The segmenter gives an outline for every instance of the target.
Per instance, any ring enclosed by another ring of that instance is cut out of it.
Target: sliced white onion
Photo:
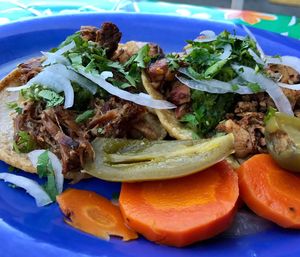
[[[223,52],[219,57],[220,60],[224,60],[229,58],[231,56],[232,52],[232,48],[230,44],[226,44],[223,48]]]
[[[112,78],[113,77],[113,73],[110,71],[105,71],[101,72],[100,76],[104,79],[106,80],[108,78]]]
[[[69,61],[62,55],[65,53],[68,51],[69,51],[75,47],[76,45],[74,41],[71,42],[71,43],[61,48],[55,52],[54,53],[48,52],[41,52],[47,59],[44,61],[42,65],[45,66],[51,64],[58,63],[65,64],[65,65],[69,64]]]
[[[64,92],[65,102],[64,101],[64,106],[65,108],[69,108],[73,106],[74,102],[74,91],[72,86],[69,80],[58,74],[45,70],[44,70],[25,84],[25,85],[18,87],[9,87],[8,86],[7,91],[18,91],[22,89],[28,88],[33,85],[36,84],[41,84],[41,85],[49,88],[54,90],[56,93]]]
[[[229,35],[230,38],[237,39],[242,41],[246,38],[244,36],[236,35]]]
[[[63,191],[63,186],[64,178],[62,172],[62,166],[60,161],[56,155],[49,151],[48,152],[49,159],[52,165],[54,172],[55,179],[56,185],[57,190],[59,194]],[[47,150],[35,150],[28,153],[28,156],[34,167],[37,167],[38,159],[38,157],[46,151]]]
[[[98,86],[94,83],[92,82],[88,79],[80,75],[73,70],[68,69],[65,65],[61,64],[56,64],[48,66],[43,70],[48,71],[49,71],[53,73],[58,74],[67,79],[73,81],[77,83],[83,88],[87,90],[93,94],[94,95],[97,91]]]
[[[300,84],[289,84],[278,82],[277,83],[280,87],[289,89],[294,90],[300,90]]]
[[[179,71],[180,72],[185,75],[192,79],[190,80],[178,75],[176,76],[180,82],[184,84],[193,89],[194,89],[211,93],[225,94],[226,93],[248,94],[253,94],[253,92],[249,87],[245,86],[239,85],[240,79],[237,78],[231,81],[227,82],[225,82],[213,79],[209,80],[197,80],[192,77],[188,72],[186,68],[180,68]],[[237,85],[238,87],[237,89],[233,89],[233,85]]]
[[[249,88],[245,86],[242,86],[238,85],[238,87],[235,91],[233,88],[233,84],[212,79],[213,80],[195,80],[187,79],[181,76],[177,76],[178,80],[190,88],[211,93],[223,94],[227,93],[248,94],[253,94],[253,91]]]
[[[282,91],[280,87],[272,80],[266,77],[260,73],[257,73],[254,69],[244,66],[236,65],[232,65],[232,67],[239,75],[241,77],[247,81],[259,84],[269,95],[273,100],[278,110],[278,111],[283,112],[289,115],[294,115],[291,105],[289,101]]]
[[[249,47],[248,51],[251,56],[252,56],[255,61],[255,62],[260,64],[265,65],[265,63],[254,51],[250,48]]]
[[[200,32],[198,37],[193,41],[197,42],[210,42],[216,40],[217,37],[214,31],[209,30],[205,30],[201,32]]]
[[[278,64],[288,66],[292,68],[298,72],[299,74],[300,72],[300,58],[298,58],[294,56],[282,56],[278,58],[268,56],[267,58],[266,56],[266,63],[269,64]]]
[[[45,191],[37,182],[33,180],[19,175],[15,175],[10,173],[0,173],[0,179],[13,184],[21,188],[25,189],[28,194],[35,198],[35,199],[37,206],[44,206],[51,203],[52,201],[48,194]]]
[[[159,109],[172,109],[176,108],[176,105],[164,100],[158,100],[154,99],[151,97],[145,97],[145,94],[142,93],[136,94],[131,93],[114,86],[105,80],[102,76],[98,75],[95,75],[87,72],[82,69],[79,69],[78,72],[98,85],[106,91],[111,94],[117,96],[122,99],[130,101],[140,105],[145,106],[152,108]]]
[[[244,25],[242,25],[242,27],[244,30],[249,36],[256,44],[257,49],[259,52],[262,59],[265,59],[265,55],[263,50],[257,40],[253,33]]]

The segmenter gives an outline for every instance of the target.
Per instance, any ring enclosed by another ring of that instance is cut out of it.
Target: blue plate
[[[157,245],[141,238],[136,241],[125,243],[120,240],[113,238],[109,241],[104,241],[76,230],[64,223],[62,214],[56,204],[41,208],[36,207],[34,200],[22,190],[9,187],[4,182],[0,182],[0,255],[13,257],[22,256],[38,257],[67,256],[85,257],[98,256],[116,257],[151,256],[171,256],[175,257],[210,256],[252,256],[300,256],[300,232],[282,229],[274,225],[263,232],[246,236],[234,237],[222,236],[181,249]],[[213,30],[218,33],[226,29],[241,35],[245,34],[241,28],[233,24],[170,16],[143,15],[129,14],[81,14],[37,19],[0,26],[0,77],[4,76],[19,62],[29,57],[40,55],[39,51],[53,48],[68,35],[79,29],[81,25],[99,25],[105,21],[111,21],[117,24],[123,33],[123,41],[134,40],[157,42],[166,52],[180,51],[185,44],[185,40],[195,38],[201,30],[208,29]],[[252,29],[266,54],[273,55],[277,54],[300,56],[300,45],[299,41],[257,29]],[[74,187],[93,190],[108,198],[112,198],[114,194],[118,192],[120,187],[118,183],[101,182],[100,180],[92,179],[88,181],[83,181]],[[0,161],[0,171],[8,171],[8,166]],[[31,178],[36,178],[32,174],[19,173]]]

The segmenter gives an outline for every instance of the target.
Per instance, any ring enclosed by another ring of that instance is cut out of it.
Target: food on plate
[[[300,119],[295,117],[289,116],[283,113],[276,112],[270,115],[266,122],[266,128],[265,132],[266,140],[268,151],[272,156],[275,161],[283,168],[292,171],[296,172],[300,172],[300,151],[299,147],[300,141]]]
[[[84,171],[93,176],[105,180],[113,181],[130,182],[152,180],[159,180],[185,176],[197,172],[201,171],[210,166],[224,159],[228,156],[233,153],[233,144],[234,142],[232,133],[227,135],[207,140],[159,141],[155,141],[116,139],[99,138],[94,140],[92,144],[96,154],[95,160],[87,163],[84,167]]]
[[[169,134],[178,139],[189,139],[197,137],[210,137],[218,132],[233,133],[235,137],[235,157],[244,158],[253,154],[267,151],[264,133],[264,118],[270,108],[274,108],[289,115],[294,115],[293,111],[297,111],[300,94],[299,87],[300,78],[299,59],[291,56],[271,57],[265,55],[253,37],[240,37],[225,31],[218,35],[211,31],[204,31],[194,40],[190,40],[182,53],[174,53],[158,59],[150,64],[143,74],[143,83],[148,93],[158,99],[165,99],[176,105],[176,109],[166,110],[156,110],[159,119]]]
[[[138,235],[124,224],[124,221],[118,206],[114,205],[108,200],[94,192],[90,191],[75,189],[68,189],[56,198],[61,210],[65,216],[65,222],[76,228],[101,238],[107,240],[112,236],[122,237],[124,241],[136,239]]]
[[[300,201],[300,177],[279,167],[269,154],[258,154],[245,161],[237,171],[239,180],[240,195],[249,208],[254,211],[258,215],[274,222],[282,227],[300,229],[300,215],[299,211]]]
[[[36,171],[26,154],[35,149],[47,149],[55,154],[62,162],[63,173],[65,177],[77,181],[81,179],[83,175],[80,171],[85,161],[94,159],[94,150],[90,142],[97,137],[130,138],[156,140],[165,138],[166,132],[155,115],[150,108],[173,108],[174,105],[164,100],[156,100],[144,93],[141,80],[141,70],[154,58],[163,53],[157,45],[138,42],[130,42],[120,45],[121,33],[117,26],[111,23],[103,23],[101,28],[83,26],[80,31],[70,36],[56,48],[48,52],[43,52],[43,57],[33,59],[20,65],[11,73],[0,82],[0,108],[1,112],[0,129],[0,140],[2,148],[0,155],[0,159],[14,166],[30,172]]]
[[[132,41],[120,43],[122,34],[114,23],[106,22],[100,27],[84,26],[51,51],[21,64],[0,82],[0,160],[29,172],[35,172],[47,181],[43,185],[22,176],[0,172],[0,178],[26,190],[35,199],[38,206],[43,206],[57,200],[68,224],[105,239],[112,235],[120,236],[125,240],[135,239],[138,235],[124,225],[124,218],[127,225],[153,242],[181,247],[215,236],[229,227],[238,207],[239,192],[238,179],[242,197],[248,206],[259,215],[284,227],[299,228],[298,199],[299,178],[276,165],[271,156],[284,168],[298,172],[298,150],[299,118],[293,116],[299,116],[300,78],[300,59],[292,56],[273,57],[266,56],[250,31],[245,27],[248,36],[242,37],[225,31],[218,35],[211,31],[202,31],[197,39],[189,41],[183,52],[165,55],[157,44]],[[73,183],[92,176],[103,180],[123,182],[120,198],[121,211],[107,200],[95,193],[83,190],[69,189],[63,193],[64,178],[71,179]],[[272,155],[261,154],[244,161],[255,154],[268,152]],[[276,205],[267,206],[271,199]],[[238,176],[232,168],[238,168]]]
[[[122,186],[119,200],[121,210],[128,225],[148,239],[157,243],[180,247],[188,245],[195,242],[209,238],[222,232],[230,226],[236,212],[236,205],[239,193],[237,174],[225,160],[205,170],[195,174],[176,179],[157,181],[151,181],[135,183],[123,183]]]

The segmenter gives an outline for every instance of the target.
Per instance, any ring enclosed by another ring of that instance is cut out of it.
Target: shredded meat
[[[169,81],[173,81],[175,77],[175,73],[169,69],[168,62],[166,58],[161,58],[163,59],[159,59],[153,63],[152,62],[147,70],[147,73],[151,82],[152,82],[153,87],[157,89],[165,83],[163,82]]]
[[[40,72],[41,72],[42,68],[41,62],[43,61],[43,57],[39,57],[41,58],[33,58],[25,62],[18,65],[18,69],[20,70],[21,74],[20,79],[19,77],[21,83],[24,84],[28,82],[29,80],[35,76]]]
[[[151,57],[163,56],[163,53],[161,48],[156,44],[143,42],[135,41],[129,41],[124,44],[119,44],[118,48],[112,57],[112,60],[117,61],[121,63],[124,63],[130,59],[133,55],[137,54],[140,49],[147,44],[150,46],[149,55]]]
[[[101,46],[107,49],[107,57],[111,57],[117,48],[122,36],[122,33],[121,33],[116,25],[110,22],[106,22],[102,24],[100,30],[96,27],[90,26],[82,26],[80,30],[81,35],[85,40],[92,41],[97,43]]]
[[[84,131],[75,122],[75,115],[72,111],[67,110],[60,106],[44,110],[44,107],[42,103],[30,102],[26,102],[23,113],[17,116],[14,121],[15,127],[15,131],[27,131],[35,140],[39,148],[48,148],[62,160],[63,172],[64,174],[68,171],[76,171],[83,166],[84,162],[94,158],[94,152],[91,145],[84,135]]]
[[[236,103],[235,107],[234,112],[226,115],[226,120],[217,126],[216,130],[220,132],[233,133],[235,137],[235,153],[238,158],[243,158],[250,154],[261,153],[266,152],[266,144],[264,136],[264,118],[267,111],[269,107],[274,107],[274,104],[270,97],[265,93],[257,93],[259,94],[247,95],[241,96],[241,100]]]
[[[70,173],[81,170],[85,162],[94,158],[94,152],[90,142],[98,136],[118,138],[146,138],[152,140],[162,139],[166,136],[166,132],[158,121],[157,117],[151,114],[146,108],[124,100],[112,96],[108,101],[99,100],[95,100],[93,106],[95,111],[95,115],[82,124],[78,124],[75,120],[78,114],[77,112],[58,106],[53,108],[45,109],[45,105],[41,102],[25,102],[23,112],[16,117],[14,121],[15,132],[26,131],[34,138],[36,143],[39,148],[49,149],[62,160],[63,173],[71,177]],[[16,132],[15,139],[19,136]]]
[[[282,65],[270,65],[268,68],[268,73],[274,78],[279,81],[283,83],[292,84],[296,84],[300,82],[300,75],[297,71],[290,67]]]
[[[190,102],[190,88],[178,81],[176,81],[172,84],[171,89],[167,97],[168,100],[178,106],[185,104]]]

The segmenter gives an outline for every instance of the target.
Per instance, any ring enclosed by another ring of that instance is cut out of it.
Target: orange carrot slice
[[[256,214],[274,222],[283,227],[288,228],[295,228],[300,229],[300,177],[279,167],[269,154],[260,154],[255,156],[244,162],[238,170],[240,192],[242,198],[249,208],[253,210]]]
[[[135,239],[138,237],[136,233],[128,228],[125,224],[119,208],[103,197],[91,191],[74,189],[68,189],[58,196],[57,197],[57,201],[62,211],[66,217],[65,222],[78,229],[104,239],[108,240],[110,235],[122,237],[124,241]]]
[[[142,234],[148,239],[157,243],[180,247],[188,245],[197,241],[209,238],[214,236],[225,230],[230,225],[236,210],[236,204],[238,197],[238,180],[236,174],[225,160],[205,170],[195,174],[180,178],[160,181],[152,181],[136,183],[123,183],[119,199],[121,211],[128,225],[136,231]]]

